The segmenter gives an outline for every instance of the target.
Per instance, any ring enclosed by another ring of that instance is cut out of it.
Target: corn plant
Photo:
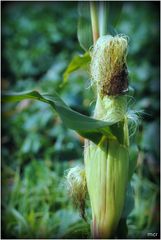
[[[69,128],[75,131],[85,139],[84,156],[84,167],[76,167],[69,170],[66,176],[69,192],[73,199],[75,204],[79,209],[83,218],[85,219],[85,200],[88,192],[90,201],[92,214],[91,227],[91,233],[93,238],[110,238],[119,236],[118,229],[126,225],[126,218],[130,211],[128,207],[130,180],[135,168],[136,159],[130,159],[130,155],[129,148],[130,144],[129,131],[129,123],[131,123],[134,131],[137,120],[137,116],[134,112],[130,112],[128,108],[128,98],[131,93],[129,86],[128,69],[126,60],[128,47],[128,37],[121,34],[111,34],[110,23],[114,25],[113,13],[118,14],[112,6],[106,2],[91,2],[89,3],[80,3],[79,8],[78,38],[81,46],[85,51],[84,55],[75,57],[69,65],[64,74],[64,83],[66,83],[69,76],[72,72],[80,68],[90,67],[91,86],[94,91],[94,98],[96,102],[94,113],[92,117],[85,116],[73,110],[52,90],[52,94],[44,93],[40,93],[35,90],[19,93],[3,93],[2,100],[4,102],[20,101],[24,99],[32,99],[41,101],[50,105],[59,115],[63,123]]]

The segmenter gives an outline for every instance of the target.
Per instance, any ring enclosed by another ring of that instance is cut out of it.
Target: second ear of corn
[[[127,100],[124,94],[126,92],[128,85],[128,80],[126,63],[127,43],[127,39],[122,36],[118,36],[114,37],[110,36],[106,36],[99,38],[92,52],[91,72],[92,82],[94,84],[97,94],[97,98],[94,116],[95,118],[115,123],[121,121],[123,122],[123,144],[121,144],[116,140],[109,139],[104,136],[97,145],[90,141],[86,140],[85,145],[84,158],[87,184],[92,210],[92,232],[94,238],[108,238],[113,237],[118,225],[123,210],[128,179],[129,157],[128,147],[129,143],[128,128],[126,113],[127,109]]]

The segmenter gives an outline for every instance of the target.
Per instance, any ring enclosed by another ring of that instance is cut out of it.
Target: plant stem
[[[109,3],[107,2],[99,2],[99,30],[100,36],[106,35],[107,33],[107,22],[109,10]]]
[[[94,45],[99,37],[99,30],[98,17],[97,8],[96,4],[98,3],[95,2],[90,2],[90,6],[91,20],[92,25],[93,39]]]

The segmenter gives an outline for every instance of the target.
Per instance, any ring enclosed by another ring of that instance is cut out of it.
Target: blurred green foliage
[[[61,164],[61,169],[60,168],[60,164],[55,163],[53,168],[46,162],[36,159],[25,165],[25,168],[21,176],[20,168],[16,168],[16,173],[6,166],[4,168],[5,176],[3,176],[3,185],[4,189],[3,194],[3,227],[3,233],[5,237],[16,238],[61,238],[66,231],[69,231],[69,226],[76,222],[82,225],[85,229],[88,229],[88,225],[81,220],[79,213],[74,211],[71,204],[68,199],[63,172],[67,167],[69,168],[70,164]],[[75,236],[78,237],[82,235],[86,237],[89,232],[89,230],[80,234]],[[59,175],[60,169],[61,173]]]
[[[46,104],[26,100],[16,104],[7,104],[2,107],[2,207],[3,238],[90,238],[90,225],[81,220],[78,211],[74,209],[67,193],[65,183],[64,171],[77,163],[83,163],[83,140],[74,132],[63,126],[55,112],[54,115]],[[67,83],[62,85],[63,81],[63,74],[71,59],[79,53],[83,54],[83,50],[79,46],[77,38],[77,28],[78,14],[76,2],[3,2],[2,7],[2,90],[18,91],[35,89],[52,93],[52,89],[57,91],[72,108],[87,115],[92,114],[94,102],[88,74],[81,70],[71,74]],[[159,79],[159,2],[124,2],[119,21],[115,32],[129,35],[129,47],[128,62],[130,83],[135,90],[134,98],[129,99],[129,106],[143,111],[138,129],[137,142],[139,149],[139,156],[137,160],[137,167],[132,182],[135,199],[135,206],[128,219],[129,232],[127,236],[135,238],[147,238],[147,232],[159,232],[159,125],[159,98],[160,94]]]

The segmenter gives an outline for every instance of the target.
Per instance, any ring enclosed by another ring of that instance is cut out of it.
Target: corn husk
[[[103,136],[101,140],[97,145],[90,141],[86,140],[85,144],[84,159],[85,165],[87,186],[90,198],[92,213],[92,232],[94,238],[109,238],[113,236],[117,228],[123,209],[128,178],[129,156],[128,148],[129,142],[127,118],[126,116],[127,108],[127,100],[124,94],[127,90],[128,82],[126,61],[127,47],[127,39],[122,36],[117,36],[115,37],[109,36],[99,38],[93,50],[92,55],[91,69],[92,83],[95,86],[97,94],[97,98],[94,116],[97,119],[105,120],[109,122],[114,123],[121,121],[123,122],[123,130],[124,134],[123,139],[123,144],[121,144],[115,139],[113,140]]]
[[[129,158],[129,153],[128,149],[129,143],[129,139],[127,113],[127,98],[125,94],[128,87],[128,78],[126,61],[127,49],[127,38],[123,36],[104,36],[99,38],[92,52],[91,71],[91,79],[92,84],[95,88],[97,100],[93,117],[97,119],[107,121],[112,124],[119,122],[121,122],[122,130],[123,134],[121,143],[115,138],[112,139],[107,136],[103,136],[99,143],[95,144],[89,140],[85,140],[84,160],[85,166],[85,170],[75,168],[70,170],[67,176],[68,184],[70,187],[70,191],[77,206],[80,210],[83,217],[85,204],[84,199],[86,195],[86,190],[88,190],[91,205],[92,215],[92,232],[93,238],[110,238],[115,236],[115,232],[121,217],[124,206],[126,189],[128,180]]]
[[[89,193],[92,211],[92,232],[94,238],[107,238],[112,237],[116,229],[120,219],[124,205],[125,195],[127,184],[128,177],[129,155],[127,146],[120,145],[117,141],[113,140],[108,141],[106,138],[102,138],[102,139],[98,146],[91,142],[86,140],[85,150],[84,154],[87,184]]]

